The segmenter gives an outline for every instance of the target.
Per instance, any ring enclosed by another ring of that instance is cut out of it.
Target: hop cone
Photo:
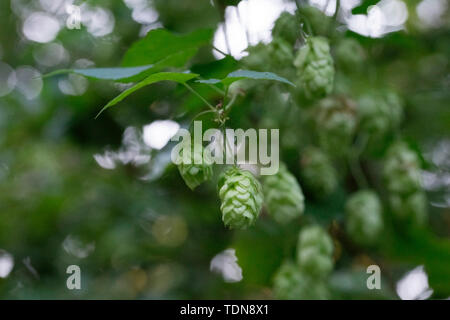
[[[387,92],[381,93],[370,93],[360,98],[359,102],[358,113],[361,129],[365,132],[376,137],[381,137],[388,132],[400,124],[403,111],[402,104],[398,95],[392,92]]]
[[[329,159],[326,154],[319,149],[310,147],[303,151],[301,158],[301,165],[302,169],[301,174],[305,183],[306,187],[318,197],[321,198],[328,196],[336,189],[338,183],[337,174]]]
[[[392,193],[403,195],[408,195],[417,191],[421,190],[421,178],[419,158],[415,152],[410,149],[404,142],[397,142],[389,148],[386,156],[384,168],[384,177],[387,185],[387,189]]]
[[[424,192],[418,191],[414,193],[406,196],[396,195],[394,194],[389,197],[389,201],[392,211],[397,217],[399,219],[404,221],[408,221],[415,225],[422,225],[426,222],[427,216],[427,200]]]
[[[346,204],[346,224],[347,232],[352,239],[357,243],[363,245],[370,245],[376,243],[383,228],[382,206],[379,198],[375,192],[368,190],[364,190],[354,193],[356,194],[351,195]]]
[[[339,42],[336,49],[335,54],[338,64],[344,68],[349,71],[361,68],[365,59],[365,52],[363,48],[356,39],[349,38],[345,38]]]
[[[235,167],[231,167],[224,172],[218,182],[219,194],[221,201],[222,218],[225,225],[231,228],[245,228],[254,224],[260,213],[263,200],[262,188],[258,180],[248,171]]]
[[[310,275],[316,277],[322,277],[327,275],[333,270],[333,243],[331,238],[325,230],[319,226],[307,226],[300,233],[297,248],[297,262],[301,270]]]
[[[330,48],[327,39],[322,37],[311,37],[303,47],[298,52],[297,56],[294,61],[294,64],[297,68],[300,86],[303,90],[306,97],[310,99],[315,99],[324,97],[332,91],[334,79],[334,72],[333,60],[330,52]]]
[[[290,300],[316,300],[329,298],[328,288],[322,282],[312,278],[303,272],[301,270],[298,265],[291,262],[284,262],[274,276],[274,285],[273,287],[274,295],[277,299]]]
[[[271,64],[271,52],[269,45],[262,43],[258,43],[257,45],[247,48],[248,56],[242,58],[242,62],[248,69],[258,71],[267,71],[267,65]]]
[[[203,154],[203,147],[195,149],[193,146],[191,152],[189,156],[189,162],[186,163],[182,162],[178,165],[178,169],[183,179],[188,187],[192,190],[205,181],[209,180],[213,176],[213,171],[211,161],[208,161],[207,156]],[[196,164],[196,162],[201,162],[200,164]],[[181,153],[179,156],[181,157]]]
[[[316,124],[320,146],[328,153],[334,155],[343,155],[348,151],[356,126],[356,108],[354,103],[350,99],[343,97],[334,97],[332,98],[325,98],[318,105],[316,117]]]
[[[292,70],[292,62],[294,58],[293,51],[293,47],[288,42],[281,38],[274,38],[269,45],[269,49],[272,69],[277,70],[280,68],[284,68],[288,67]]]
[[[278,173],[274,175],[266,176],[264,180],[263,188],[265,201],[269,214],[279,223],[287,223],[301,215],[304,209],[304,197],[301,188],[296,179],[287,169],[285,165],[281,163]]]
[[[300,34],[300,27],[299,22],[295,16],[295,15],[291,14],[287,12],[283,12],[275,22],[274,27],[272,30],[272,34],[274,38],[277,37],[281,38],[288,42],[289,44],[294,45],[296,41]]]

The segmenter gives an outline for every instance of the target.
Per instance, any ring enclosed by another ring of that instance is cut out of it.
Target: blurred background
[[[220,218],[219,203],[214,183],[208,184],[191,193],[170,161],[169,139],[185,120],[186,114],[201,107],[201,102],[174,84],[164,82],[142,90],[94,120],[99,109],[128,85],[104,81],[93,81],[74,74],[45,79],[39,76],[57,69],[118,66],[127,49],[150,30],[163,27],[180,34],[207,27],[215,29],[214,46],[238,59],[245,57],[247,46],[270,42],[273,23],[283,11],[295,12],[295,1],[272,0],[214,1],[141,0],[95,1],[55,0],[1,0],[0,5],[0,298],[25,299],[119,298],[124,299],[211,299],[272,298],[272,276],[282,262],[294,252],[299,225],[278,226],[266,216],[261,217],[254,228],[243,231],[227,231]],[[395,86],[407,99],[407,115],[402,129],[422,153],[425,166],[423,181],[429,199],[430,231],[441,239],[450,238],[450,129],[449,88],[450,26],[449,4],[447,0],[375,1],[343,0],[340,5],[338,30],[356,39],[370,53],[374,64],[355,77],[342,78],[342,86],[364,83],[376,71],[376,83]],[[449,247],[424,236],[415,247],[398,239],[398,247],[415,254],[400,256],[395,252],[349,250],[335,238],[336,269],[329,281],[334,298],[391,298],[395,299],[446,298],[450,296],[450,270],[442,267],[442,261],[449,263]],[[348,190],[341,189],[324,205],[307,204],[307,214],[329,226],[342,215],[343,201]],[[206,46],[191,62],[191,70],[204,70],[206,65],[225,56]],[[366,266],[380,263],[383,277],[382,291],[366,289]],[[81,267],[82,290],[68,290],[66,268],[73,264]],[[335,14],[336,0],[311,0],[311,4],[330,17]],[[70,28],[70,4],[80,7],[80,29]],[[252,114],[265,96],[259,96],[246,110]],[[231,59],[224,70],[238,69],[238,63]],[[295,168],[297,159],[287,154],[289,166]]]

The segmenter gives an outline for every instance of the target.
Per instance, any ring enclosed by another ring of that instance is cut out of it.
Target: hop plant
[[[208,158],[207,153],[203,152],[203,146],[196,148],[192,147],[189,155],[188,156],[188,161],[183,161],[178,165],[178,169],[182,178],[185,182],[188,187],[192,190],[202,183],[210,179],[213,176],[212,161]],[[181,152],[178,157],[182,157]]]
[[[287,223],[296,218],[300,217],[304,210],[304,197],[301,188],[296,179],[287,169],[285,165],[281,164],[277,174],[266,176],[263,185],[264,197],[268,212],[278,223]]]
[[[338,44],[335,51],[335,55],[338,65],[342,66],[345,69],[351,71],[360,68],[363,64],[366,55],[364,50],[357,40],[350,38],[343,38]]]
[[[281,38],[288,42],[292,47],[295,43],[300,34],[300,26],[296,16],[287,12],[283,12],[275,22],[274,26],[272,30],[272,34],[274,38],[277,37]]]
[[[292,300],[321,300],[329,298],[329,293],[327,288],[321,280],[313,279],[302,271],[299,266],[291,262],[284,262],[274,276],[273,287],[274,295],[277,299]]]
[[[362,190],[351,195],[346,204],[346,227],[348,235],[357,243],[363,245],[371,245],[376,243],[383,228],[382,207],[381,202],[376,193],[370,190]]]
[[[294,58],[293,51],[293,47],[288,42],[281,38],[273,38],[272,42],[269,45],[269,51],[271,62],[273,69],[283,68],[292,66],[292,62]]]
[[[219,195],[221,202],[222,219],[225,225],[231,228],[238,228],[242,229],[252,225],[255,223],[260,213],[263,200],[263,195],[261,185],[251,172],[233,166],[225,171],[220,178],[218,183]]]
[[[326,98],[320,101],[318,105],[315,120],[320,146],[328,153],[332,155],[343,155],[348,151],[356,126],[356,107],[353,101],[345,97],[340,97]]]
[[[327,39],[322,37],[312,37],[308,39],[306,44],[299,50],[293,64],[297,67],[299,81],[299,85],[303,90],[306,97],[310,99],[315,99],[324,97],[330,93],[333,89],[334,75],[335,74],[332,57],[330,53],[330,48]]]
[[[306,187],[319,198],[325,197],[331,194],[336,188],[338,184],[337,174],[328,156],[319,149],[313,147],[309,147],[302,152],[301,159],[301,175]]]
[[[401,121],[403,113],[403,109],[401,101],[399,97],[396,93],[388,91],[388,92],[379,93],[381,92],[366,94],[359,99],[358,114],[361,129],[374,139],[376,140],[382,138],[385,134],[399,125]]]
[[[257,45],[247,48],[248,55],[241,60],[243,64],[249,69],[259,71],[263,71],[268,67],[266,66],[271,64],[271,60],[269,46],[263,43],[258,43]]]
[[[319,226],[314,225],[303,228],[299,235],[297,250],[297,262],[301,270],[314,277],[323,277],[327,275],[332,271],[334,263],[333,260],[333,243],[331,238],[325,230]]]

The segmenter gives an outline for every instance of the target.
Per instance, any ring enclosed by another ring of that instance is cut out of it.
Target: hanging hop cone
[[[261,210],[263,199],[263,195],[261,186],[258,180],[248,171],[235,167],[230,167],[221,176],[218,183],[219,195],[221,202],[222,219],[225,225],[231,228],[237,228],[242,229],[252,225],[256,222]]]
[[[345,207],[346,211],[346,229],[348,234],[352,240],[361,245],[371,245],[376,243],[382,231],[383,227],[382,207],[381,202],[377,194],[370,190],[361,190],[351,195],[347,202]]]
[[[310,99],[315,99],[322,98],[328,95],[333,90],[334,74],[335,74],[332,57],[330,53],[330,48],[327,39],[322,37],[310,37],[305,45],[301,47],[294,61],[298,74],[299,87],[303,89],[305,96]]]
[[[192,145],[190,154],[188,156],[188,161],[183,161],[178,165],[178,169],[183,179],[188,187],[192,190],[202,183],[210,179],[213,175],[212,162],[210,158],[203,151],[203,147],[195,148]],[[178,156],[183,159],[182,151]]]
[[[422,225],[426,222],[428,214],[427,213],[427,201],[425,193],[421,191],[418,191],[412,194],[404,196],[393,194],[389,196],[389,203],[392,211],[396,216],[399,220],[408,221],[414,225]]]
[[[326,197],[332,193],[336,188],[338,184],[337,175],[335,169],[326,154],[319,149],[313,147],[309,147],[302,152],[301,159],[301,175],[305,184],[306,188],[310,190],[316,197],[321,198]]]
[[[391,193],[402,195],[408,195],[420,190],[421,190],[421,181],[420,162],[417,154],[412,150],[403,142],[396,142],[388,150],[385,160],[384,169],[384,178],[386,182],[387,188]]]
[[[304,210],[304,196],[300,186],[295,177],[289,172],[284,164],[280,164],[279,170],[277,174],[265,176],[263,184],[264,197],[268,212],[278,223],[284,224],[289,222],[296,218],[300,217]]]
[[[373,92],[363,96],[359,99],[358,114],[361,130],[376,138],[383,137],[386,133],[395,128],[400,124],[403,114],[403,110],[402,103],[399,96],[395,93],[390,91],[385,92]]]
[[[356,118],[356,106],[354,102],[346,97],[341,96],[339,97],[326,98],[321,100],[317,107],[315,121],[320,145],[328,154],[339,156],[346,154],[350,146],[357,123]]]
[[[333,243],[331,238],[328,234],[322,227],[315,225],[303,228],[300,232],[297,247],[297,262],[301,270],[310,275],[316,277],[323,277],[327,275],[332,271],[334,263],[333,262]]]
[[[291,262],[284,262],[274,276],[273,286],[273,290],[275,298],[283,300],[321,300],[329,298],[329,291],[322,281],[312,278],[300,270],[299,266]]]
[[[272,30],[272,36],[281,38],[288,42],[292,46],[294,45],[297,39],[300,35],[300,25],[295,15],[291,14],[287,12],[283,12],[275,22],[274,26]]]
[[[364,50],[357,40],[350,38],[343,38],[338,44],[335,51],[335,55],[338,65],[338,66],[342,66],[345,70],[351,71],[356,69],[360,69],[363,65],[366,55]]]

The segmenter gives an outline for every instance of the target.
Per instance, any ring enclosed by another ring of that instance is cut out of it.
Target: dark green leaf
[[[198,30],[188,34],[174,34],[164,29],[156,29],[148,32],[144,38],[134,43],[125,55],[122,64],[124,66],[134,66],[154,64],[173,55],[178,54],[177,64],[173,67],[180,67],[180,64],[184,65],[196,52],[200,47],[210,43],[213,36],[213,29],[206,29]]]

